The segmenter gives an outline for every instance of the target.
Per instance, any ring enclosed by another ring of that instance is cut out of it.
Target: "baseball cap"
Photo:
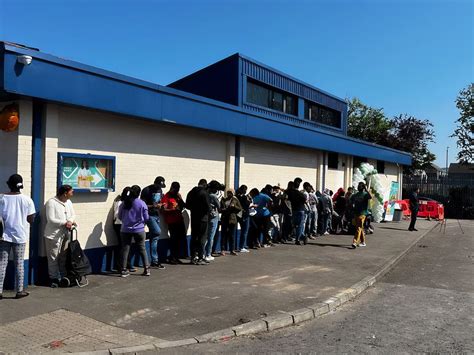
[[[23,179],[21,175],[17,174],[14,174],[10,176],[7,182],[6,182],[9,187],[13,187],[21,189],[24,187],[23,184]]]
[[[156,185],[160,187],[160,188],[164,188],[166,187],[165,182],[165,178],[161,176],[160,176],[156,177],[156,178],[154,182],[154,185]]]

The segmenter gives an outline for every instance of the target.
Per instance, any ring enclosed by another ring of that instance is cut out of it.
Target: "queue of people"
[[[209,182],[202,178],[196,186],[188,192],[185,200],[181,195],[179,182],[173,182],[167,193],[162,193],[166,187],[165,179],[159,175],[153,183],[142,190],[136,185],[124,188],[121,194],[114,202],[114,229],[118,235],[119,249],[115,265],[123,278],[138,270],[131,264],[130,251],[133,240],[141,258],[144,276],[150,276],[152,268],[165,269],[159,258],[158,243],[161,233],[161,222],[166,223],[170,238],[169,256],[166,261],[170,264],[181,264],[186,256],[181,254],[185,248],[187,229],[183,213],[185,209],[190,210],[191,242],[190,264],[199,265],[210,264],[217,256],[237,255],[261,248],[270,247],[280,243],[307,244],[308,240],[332,233],[354,232],[354,239],[351,247],[366,246],[365,233],[370,222],[368,204],[371,196],[364,184],[360,183],[355,194],[350,187],[347,192],[340,188],[335,195],[330,190],[316,191],[308,181],[301,186],[302,179],[296,178],[288,183],[286,190],[278,186],[267,185],[260,190],[241,185],[236,192],[213,180]],[[29,237],[29,224],[33,223],[36,212],[32,199],[22,194],[23,180],[19,174],[13,174],[7,182],[10,192],[0,196],[0,215],[3,228],[0,241],[0,300],[9,256],[13,252],[16,270],[16,298],[22,298],[29,294],[23,290],[23,263],[26,243]],[[70,199],[75,192],[70,185],[59,186],[56,196],[47,201],[45,208],[44,241],[51,287],[60,287],[62,278],[66,275],[66,254],[70,232],[76,225],[74,209]],[[146,251],[145,240],[149,239],[151,261]],[[240,225],[240,238],[237,244],[236,235]],[[218,237],[220,225],[220,245],[218,249]]]

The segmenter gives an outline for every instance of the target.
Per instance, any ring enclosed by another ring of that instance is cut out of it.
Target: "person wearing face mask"
[[[63,185],[59,187],[56,196],[47,201],[45,208],[46,214],[46,223],[44,231],[44,237],[45,249],[48,262],[48,270],[50,281],[50,286],[54,288],[59,287],[59,283],[62,277],[66,276],[66,251],[69,244],[68,234],[76,225],[74,208],[70,200],[74,193],[72,186],[68,185]]]

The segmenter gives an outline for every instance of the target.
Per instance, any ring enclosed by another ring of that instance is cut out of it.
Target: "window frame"
[[[246,103],[287,115],[298,117],[298,97],[295,95],[280,89],[276,88],[264,83],[249,77],[247,77],[246,94]],[[263,105],[260,103],[254,102],[249,95],[250,93],[249,87],[252,85],[267,90],[268,94],[268,100],[267,105]],[[275,95],[281,95],[281,103],[278,104],[279,107],[275,107]],[[293,112],[286,112],[290,106],[293,110]],[[293,101],[291,105],[289,103],[290,100]]]
[[[315,123],[321,125],[334,129],[341,130],[343,129],[343,120],[342,113],[339,111],[319,104],[308,100],[304,99],[304,119]],[[322,120],[322,110],[338,115],[338,125],[333,125],[326,123]],[[311,117],[313,110],[317,110],[316,117],[315,119]]]

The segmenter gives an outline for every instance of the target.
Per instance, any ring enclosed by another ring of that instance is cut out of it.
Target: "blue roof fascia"
[[[296,82],[302,85],[306,86],[310,88],[326,95],[347,105],[347,102],[343,99],[337,96],[319,88],[313,85],[307,83],[290,75],[272,67],[258,61],[250,57],[244,55],[240,53],[235,53],[240,56],[239,57],[246,60],[254,63],[262,67],[267,69]]]
[[[161,87],[161,85],[132,77],[114,72],[88,65],[78,62],[66,59],[65,59],[38,51],[15,46],[4,42],[5,52],[11,52],[22,55],[27,55],[66,67],[68,67],[109,78],[140,86],[148,87],[154,89]]]
[[[135,117],[181,125],[309,148],[320,149],[409,165],[412,159],[409,154],[355,139],[333,132],[319,131],[296,126],[284,121],[246,112],[242,108],[192,94],[77,63],[61,59],[35,51],[11,46],[3,57],[5,63],[4,72],[5,77],[4,88],[7,92],[46,100],[116,113]],[[32,64],[26,67],[19,67],[16,61],[17,54],[26,54],[34,57]]]

